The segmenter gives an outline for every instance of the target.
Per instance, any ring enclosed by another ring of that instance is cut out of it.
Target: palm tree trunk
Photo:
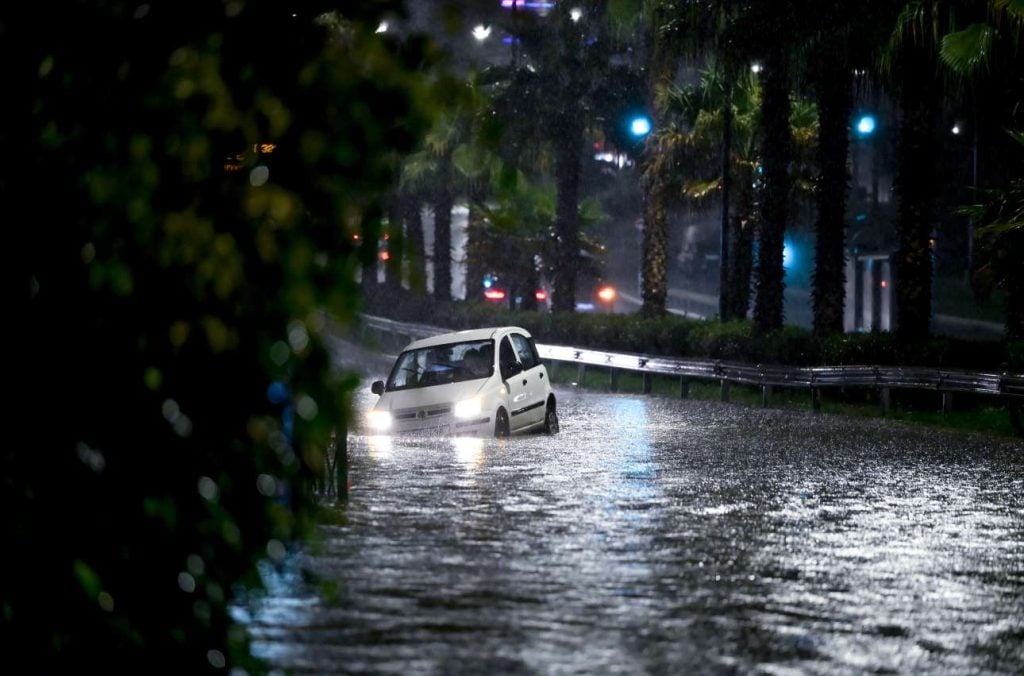
[[[583,138],[581,115],[566,114],[561,116],[559,129],[562,133],[556,138],[555,148],[556,198],[555,229],[555,259],[553,310],[557,312],[574,312],[576,300],[576,279],[578,263],[579,238],[578,229],[578,213],[581,149]]]
[[[650,182],[644,202],[643,254],[643,295],[642,316],[649,318],[657,318],[666,315],[667,281],[667,196],[661,177],[654,177]]]
[[[941,108],[938,80],[934,75],[937,68],[934,56],[929,49],[914,46],[907,49],[901,84],[901,101],[902,115],[898,150],[896,188],[898,199],[899,246],[896,263],[896,295],[897,331],[904,340],[914,343],[926,339],[930,329],[932,303],[931,290],[932,279],[931,220],[934,197],[934,186],[937,179],[936,134],[936,114]]]
[[[733,318],[734,296],[738,290],[733,285],[736,280],[736,267],[730,252],[730,245],[736,241],[738,233],[734,231],[735,223],[730,219],[731,179],[732,168],[731,153],[733,122],[732,95],[735,76],[735,69],[726,65],[724,88],[723,113],[723,125],[721,151],[721,195],[722,203],[719,266],[719,321],[726,322]]]
[[[406,231],[406,252],[408,264],[408,275],[410,288],[414,290],[425,290],[426,273],[425,268],[425,249],[422,216],[419,198],[415,195],[407,193],[401,193],[401,208]]]
[[[764,88],[761,108],[763,131],[762,148],[764,187],[760,225],[757,278],[757,293],[754,316],[755,328],[761,333],[782,327],[784,307],[783,239],[787,220],[790,185],[789,167],[791,152],[791,139],[788,60],[784,45],[774,44],[766,57]]]
[[[450,189],[453,172],[451,153],[447,152],[439,157],[438,175],[439,183],[434,196],[433,212],[434,216],[433,266],[434,298],[441,301],[451,301],[452,263],[451,236],[451,214],[454,203],[454,197]]]
[[[813,298],[814,332],[818,337],[843,333],[845,285],[845,214],[848,184],[847,163],[849,144],[848,122],[852,108],[852,72],[849,64],[826,46],[818,56],[821,64],[818,71],[817,96],[819,119],[818,165],[821,172],[815,194],[817,209],[815,266],[813,276]]]
[[[387,212],[388,224],[386,232],[387,251],[387,258],[385,262],[385,284],[390,293],[401,290],[402,274],[402,266],[404,255],[404,236],[399,193],[394,193],[387,199]]]
[[[452,263],[451,248],[451,214],[454,202],[450,189],[443,187],[437,197],[434,207],[434,253],[433,257],[434,295],[435,299],[443,301],[450,301],[452,277],[451,268]]]
[[[753,194],[751,186],[753,182],[752,171],[744,166],[737,178],[737,186],[734,212],[730,221],[730,255],[728,265],[729,306],[728,319],[745,319],[749,310],[751,287],[753,234],[755,229],[756,214],[754,212]]]
[[[466,262],[466,300],[477,300],[480,296],[484,276],[488,271],[485,259],[488,244],[485,237],[485,228],[480,208],[475,200],[470,200],[467,227]]]

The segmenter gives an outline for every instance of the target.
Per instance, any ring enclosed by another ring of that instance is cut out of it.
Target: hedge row
[[[706,358],[753,363],[782,364],[799,366],[856,364],[926,366],[975,370],[1024,371],[1024,342],[986,341],[935,337],[922,344],[904,344],[893,333],[881,332],[846,334],[819,341],[806,329],[788,326],[765,335],[757,335],[750,320],[720,323],[713,320],[694,320],[672,315],[658,319],[645,319],[637,314],[561,313],[514,311],[492,305],[473,302],[438,303],[426,298],[402,293],[367,300],[367,312],[398,320],[418,322],[457,329],[514,324],[528,330],[539,342],[587,347],[597,349],[690,358]]]

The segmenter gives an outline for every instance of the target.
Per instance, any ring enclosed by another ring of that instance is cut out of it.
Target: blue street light
[[[635,137],[640,138],[645,136],[651,131],[652,127],[650,119],[645,116],[641,115],[631,119],[629,127],[630,133]]]
[[[870,135],[876,130],[876,120],[874,116],[866,114],[859,118],[856,125],[856,131],[862,138]]]
[[[783,264],[784,270],[789,270],[795,268],[797,263],[797,252],[795,247],[790,241],[786,240],[784,242],[783,255]]]

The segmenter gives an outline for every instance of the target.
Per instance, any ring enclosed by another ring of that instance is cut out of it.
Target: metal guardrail
[[[689,379],[715,380],[721,384],[723,401],[728,399],[728,385],[733,384],[761,386],[765,404],[773,387],[802,388],[811,390],[813,408],[818,409],[820,390],[827,388],[866,387],[880,389],[883,408],[888,410],[890,389],[903,389],[934,391],[942,394],[942,410],[950,410],[953,393],[967,393],[1008,399],[1019,405],[1024,399],[1024,374],[1004,373],[984,373],[921,367],[877,366],[793,367],[774,365],[757,365],[711,360],[699,360],[614,352],[544,344],[537,344],[541,359],[551,362],[555,369],[561,364],[576,364],[582,381],[587,366],[600,367],[609,371],[611,389],[617,389],[618,372],[626,371],[644,375],[644,392],[650,391],[650,375],[679,376],[681,396],[687,396]],[[409,341],[452,331],[428,325],[408,323],[362,314],[363,326],[398,339],[402,344],[394,343],[396,350]]]

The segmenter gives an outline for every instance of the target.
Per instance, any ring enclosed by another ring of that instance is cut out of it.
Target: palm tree
[[[906,4],[900,13],[883,63],[897,92],[901,111],[895,188],[898,200],[898,222],[899,244],[896,263],[896,315],[897,333],[910,343],[923,340],[929,335],[932,309],[932,217],[934,209],[938,157],[937,144],[938,115],[942,101],[942,81],[939,75],[938,50],[949,8],[945,0],[925,0]]]
[[[1024,88],[1020,77],[1024,66],[1019,49],[1020,32],[1024,27],[1024,5],[1006,0],[993,0],[988,3],[986,16],[974,16],[975,21],[958,31],[946,34],[941,41],[940,60],[956,77],[970,79],[976,98],[987,92],[997,92],[992,106],[975,104],[975,108],[986,111],[1009,135],[1015,143],[1000,145],[991,163],[1003,169],[991,173],[998,182],[992,187],[978,192],[978,202],[960,210],[982,226],[974,233],[979,250],[973,261],[975,288],[985,295],[998,286],[1007,292],[1006,336],[1014,341],[1024,338],[1024,267],[1019,263],[1024,255],[1024,173],[1020,168],[1024,162],[1024,134],[1021,121],[1015,114],[1024,98]],[[981,126],[976,114],[975,127]]]
[[[832,5],[829,14],[809,23],[811,39],[805,62],[809,65],[807,75],[815,94],[820,116],[820,131],[817,158],[815,244],[815,266],[813,275],[814,331],[818,337],[842,333],[845,292],[845,215],[847,200],[850,120],[854,103],[853,69],[867,70],[874,65],[880,48],[889,35],[885,28],[895,20],[894,10],[887,0],[846,0]]]
[[[765,332],[782,327],[783,321],[783,236],[789,214],[788,207],[791,185],[789,166],[792,155],[792,138],[789,122],[791,110],[789,94],[789,55],[786,42],[781,39],[783,26],[779,25],[775,38],[767,46],[764,61],[761,117],[762,133],[762,160],[764,191],[761,206],[757,274],[757,292],[754,315],[755,329]],[[780,16],[785,14],[785,8],[779,8]]]
[[[749,307],[752,264],[752,247],[758,216],[758,205],[763,196],[763,183],[758,179],[762,148],[760,119],[761,89],[757,76],[748,69],[739,73],[730,85],[721,68],[711,67],[705,70],[698,85],[672,89],[669,95],[664,126],[654,137],[664,165],[655,168],[671,173],[671,185],[680,187],[669,196],[687,201],[698,208],[705,207],[720,198],[726,175],[717,163],[724,134],[731,129],[731,147],[729,176],[735,188],[728,231],[730,256],[727,266],[728,316],[732,318],[746,317]],[[794,99],[789,123],[794,141],[794,159],[791,179],[797,194],[810,195],[813,189],[811,154],[817,140],[817,108],[803,99]],[[731,110],[731,122],[725,121]]]
[[[541,21],[518,15],[512,28],[514,45],[519,46],[509,66],[488,69],[486,76],[495,86],[494,106],[504,124],[502,159],[511,167],[524,166],[523,154],[538,153],[552,158],[556,190],[556,201],[554,231],[555,251],[553,310],[561,312],[574,312],[580,246],[579,223],[581,165],[585,135],[594,106],[592,100],[595,87],[601,80],[607,61],[604,42],[604,5],[603,1],[591,4],[588,11],[576,16],[567,3],[559,3],[551,13]],[[545,147],[539,150],[534,140],[540,130]],[[537,120],[544,120],[539,130]]]
[[[996,287],[1004,289],[1007,295],[1006,337],[1011,340],[1024,340],[1024,268],[1021,264],[1021,256],[1024,251],[1024,178],[1018,177],[1002,188],[980,192],[981,200],[978,204],[966,207],[963,211],[984,225],[977,230],[976,235],[980,248],[975,276],[975,285],[986,294]],[[1024,134],[1014,133],[1014,138],[1021,146],[1024,155]]]
[[[489,198],[476,204],[478,217],[471,226],[476,233],[472,241],[474,257],[485,270],[497,273],[510,297],[523,296],[523,309],[535,309],[536,303],[533,294],[540,285],[540,272],[551,280],[556,272],[557,248],[553,234],[556,215],[557,192],[552,181],[543,178],[532,182],[520,172],[515,183],[494,187]],[[582,249],[588,253],[587,260],[601,260],[605,249],[586,235],[586,228],[605,217],[595,200],[587,199],[580,204],[579,221],[581,225],[580,240]]]
[[[666,315],[668,232],[667,228],[670,174],[671,166],[655,137],[649,137],[642,155],[643,225],[642,314],[646,317],[659,317]],[[648,52],[647,105],[652,114],[654,130],[662,130],[666,124],[666,99],[675,77],[677,44],[673,40],[676,31],[666,30],[666,26],[672,26],[673,17],[664,16],[671,3],[653,2],[648,9],[651,15],[647,35]]]
[[[698,85],[669,89],[663,123],[655,133],[650,145],[657,149],[657,160],[650,165],[652,171],[669,174],[673,188],[668,197],[673,200],[683,199],[700,208],[708,208],[715,199],[725,200],[724,187],[727,182],[735,186],[727,230],[729,256],[725,264],[726,273],[724,317],[746,317],[750,298],[751,249],[756,221],[755,171],[760,157],[759,127],[760,89],[755,76],[748,70],[728,82],[722,68],[712,66],[705,70]],[[730,135],[729,172],[721,172],[722,145],[726,134]]]
[[[817,210],[815,226],[815,264],[813,274],[813,326],[815,335],[824,336],[843,333],[845,286],[845,215],[848,183],[849,121],[853,106],[853,69],[848,46],[852,37],[849,22],[831,22],[815,39],[812,78],[818,106],[820,133],[817,154],[818,176],[815,194]]]
[[[435,299],[443,301],[451,300],[452,267],[451,214],[457,198],[466,196],[475,184],[477,169],[469,163],[457,161],[468,154],[467,147],[473,145],[477,139],[474,130],[481,104],[474,82],[458,90],[455,101],[449,101],[447,110],[439,117],[425,137],[421,149],[407,157],[404,163],[400,188],[405,193],[424,196],[431,203],[434,219],[433,275]],[[418,216],[414,215],[413,225],[419,222]],[[407,207],[408,214],[414,207]]]
[[[667,219],[668,207],[674,191],[671,185],[671,160],[665,155],[673,151],[662,143],[668,123],[666,108],[680,58],[685,55],[694,57],[706,51],[711,45],[723,43],[724,28],[732,16],[731,4],[723,2],[701,2],[694,0],[650,0],[642,4],[642,14],[646,22],[639,41],[647,76],[647,106],[652,115],[655,132],[645,144],[642,160],[644,204],[643,271],[643,315],[651,317],[663,316],[666,311],[668,228]],[[728,239],[727,230],[729,171],[724,171],[723,192],[723,222],[722,261],[725,266]],[[730,163],[728,123],[722,143],[721,165],[726,168]],[[723,267],[721,316],[725,320],[728,291]],[[723,54],[718,62],[729,65],[729,55]],[[727,122],[731,110],[727,108]],[[620,15],[619,24],[625,24]]]

